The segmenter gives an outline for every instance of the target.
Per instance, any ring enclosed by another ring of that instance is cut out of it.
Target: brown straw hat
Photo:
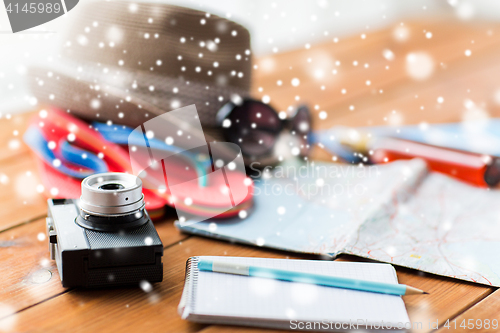
[[[107,121],[136,127],[159,114],[188,105],[195,104],[203,127],[215,127],[215,113],[236,94],[243,97],[249,95],[251,68],[250,35],[244,27],[232,21],[205,12],[164,4],[99,1],[79,6],[75,12],[63,43],[60,58],[48,65],[39,65],[29,68],[30,88],[39,102],[64,109],[86,120]]]

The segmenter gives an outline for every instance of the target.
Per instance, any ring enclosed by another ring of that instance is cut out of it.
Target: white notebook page
[[[193,299],[195,304],[191,304],[191,313],[199,315],[281,320],[286,321],[292,320],[345,322],[361,320],[370,323],[388,322],[393,323],[408,323],[409,319],[402,298],[397,296],[328,287],[309,284],[291,282],[202,271],[199,270]],[[226,257],[207,257],[207,259],[281,269],[300,271],[328,275],[390,283],[398,283],[395,269],[389,264],[344,262],[309,260]]]

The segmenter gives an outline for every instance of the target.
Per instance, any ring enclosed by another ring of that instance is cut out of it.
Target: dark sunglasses
[[[281,112],[279,113],[269,105],[253,99],[242,99],[240,103],[229,102],[222,107],[217,113],[216,118],[218,124],[222,130],[225,140],[239,145],[244,155],[254,157],[260,157],[272,154],[274,147],[281,132],[286,130],[298,139],[301,144],[295,149],[296,155],[305,156],[309,147],[310,134],[311,130],[311,117],[309,109],[305,106],[301,106],[295,109],[290,113]]]

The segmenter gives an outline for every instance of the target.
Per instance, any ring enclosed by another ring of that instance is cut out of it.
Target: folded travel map
[[[316,254],[333,258],[341,254],[349,254],[445,276],[488,285],[500,286],[500,204],[500,191],[475,187],[438,173],[428,172],[425,162],[417,159],[372,166],[358,166],[311,162],[301,165],[284,165],[265,172],[256,184],[253,209],[235,218],[205,221],[196,223],[184,222],[175,224],[181,231],[221,239],[294,252]]]

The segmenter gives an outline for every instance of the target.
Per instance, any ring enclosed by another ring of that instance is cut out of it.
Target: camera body
[[[63,287],[99,287],[133,285],[139,285],[142,280],[152,283],[162,281],[163,275],[163,245],[150,218],[145,209],[140,179],[130,175],[117,173],[106,173],[88,177],[82,181],[82,196],[80,200],[70,199],[48,199],[47,229],[51,258],[56,261]]]

